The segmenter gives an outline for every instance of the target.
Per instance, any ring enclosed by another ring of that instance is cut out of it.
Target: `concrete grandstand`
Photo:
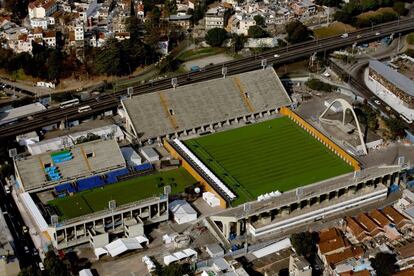
[[[376,60],[371,60],[369,63],[369,67],[365,73],[365,82],[369,89],[396,111],[401,114],[402,118],[410,124],[414,119],[414,82],[407,77],[383,63]]]
[[[140,142],[145,142],[151,139],[160,139],[166,137],[175,136],[208,131],[234,120],[247,119],[247,117],[269,115],[277,112],[278,108],[291,105],[291,101],[273,68],[240,74],[220,79],[211,80],[153,93],[140,95],[121,101],[127,116],[127,130],[134,134]]]

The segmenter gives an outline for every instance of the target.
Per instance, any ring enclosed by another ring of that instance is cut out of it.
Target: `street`
[[[4,183],[3,181],[0,181],[1,186],[0,191],[0,207],[4,215],[4,217],[12,235],[14,240],[14,248],[16,256],[19,260],[21,269],[30,266],[38,267],[38,265],[41,260],[31,238],[28,229],[26,233],[23,232],[23,226],[25,226],[23,220],[11,195],[11,193],[7,194],[5,190]]]

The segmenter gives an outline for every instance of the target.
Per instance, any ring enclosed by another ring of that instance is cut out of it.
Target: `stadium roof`
[[[181,130],[187,130],[251,114],[270,110],[289,105],[291,101],[273,68],[260,70],[229,76],[224,79],[215,79],[207,81],[183,86],[154,93],[142,94],[122,101],[133,129],[140,139],[144,140],[174,133]]]
[[[65,150],[70,150],[72,158],[66,161],[57,163],[52,160],[52,154],[55,152],[50,152],[16,159],[16,168],[21,181],[20,185],[27,191],[35,190],[50,185],[67,182],[119,168],[124,168],[126,165],[116,140],[96,140],[94,141],[78,144]],[[59,180],[49,180],[46,175],[45,168],[49,166],[56,166],[61,176]]]
[[[369,63],[369,67],[376,71],[379,74],[395,86],[409,95],[414,97],[414,82],[410,79],[402,74],[394,70],[385,64],[376,60],[370,60]]]

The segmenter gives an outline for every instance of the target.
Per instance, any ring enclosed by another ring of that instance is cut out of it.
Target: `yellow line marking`
[[[174,129],[178,129],[178,125],[175,116],[171,114],[169,110],[169,106],[168,102],[166,98],[163,94],[164,93],[159,92],[160,101],[164,109],[164,110],[168,117],[172,126]]]
[[[91,167],[85,152],[82,146],[80,146],[80,151],[81,149],[82,154],[87,165],[89,171],[92,171]]]
[[[241,83],[239,78],[234,76],[233,81],[238,88],[239,91],[245,105],[249,111],[249,112],[253,113],[254,111],[254,109],[250,101],[246,95],[246,92]]]

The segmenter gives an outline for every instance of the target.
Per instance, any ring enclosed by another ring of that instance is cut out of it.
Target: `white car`
[[[274,56],[275,58],[279,58],[281,56],[279,54],[275,54]]]
[[[374,100],[374,101],[377,105],[381,105],[381,102],[378,100]]]
[[[376,32],[375,35],[378,36],[380,35],[380,32]]]

